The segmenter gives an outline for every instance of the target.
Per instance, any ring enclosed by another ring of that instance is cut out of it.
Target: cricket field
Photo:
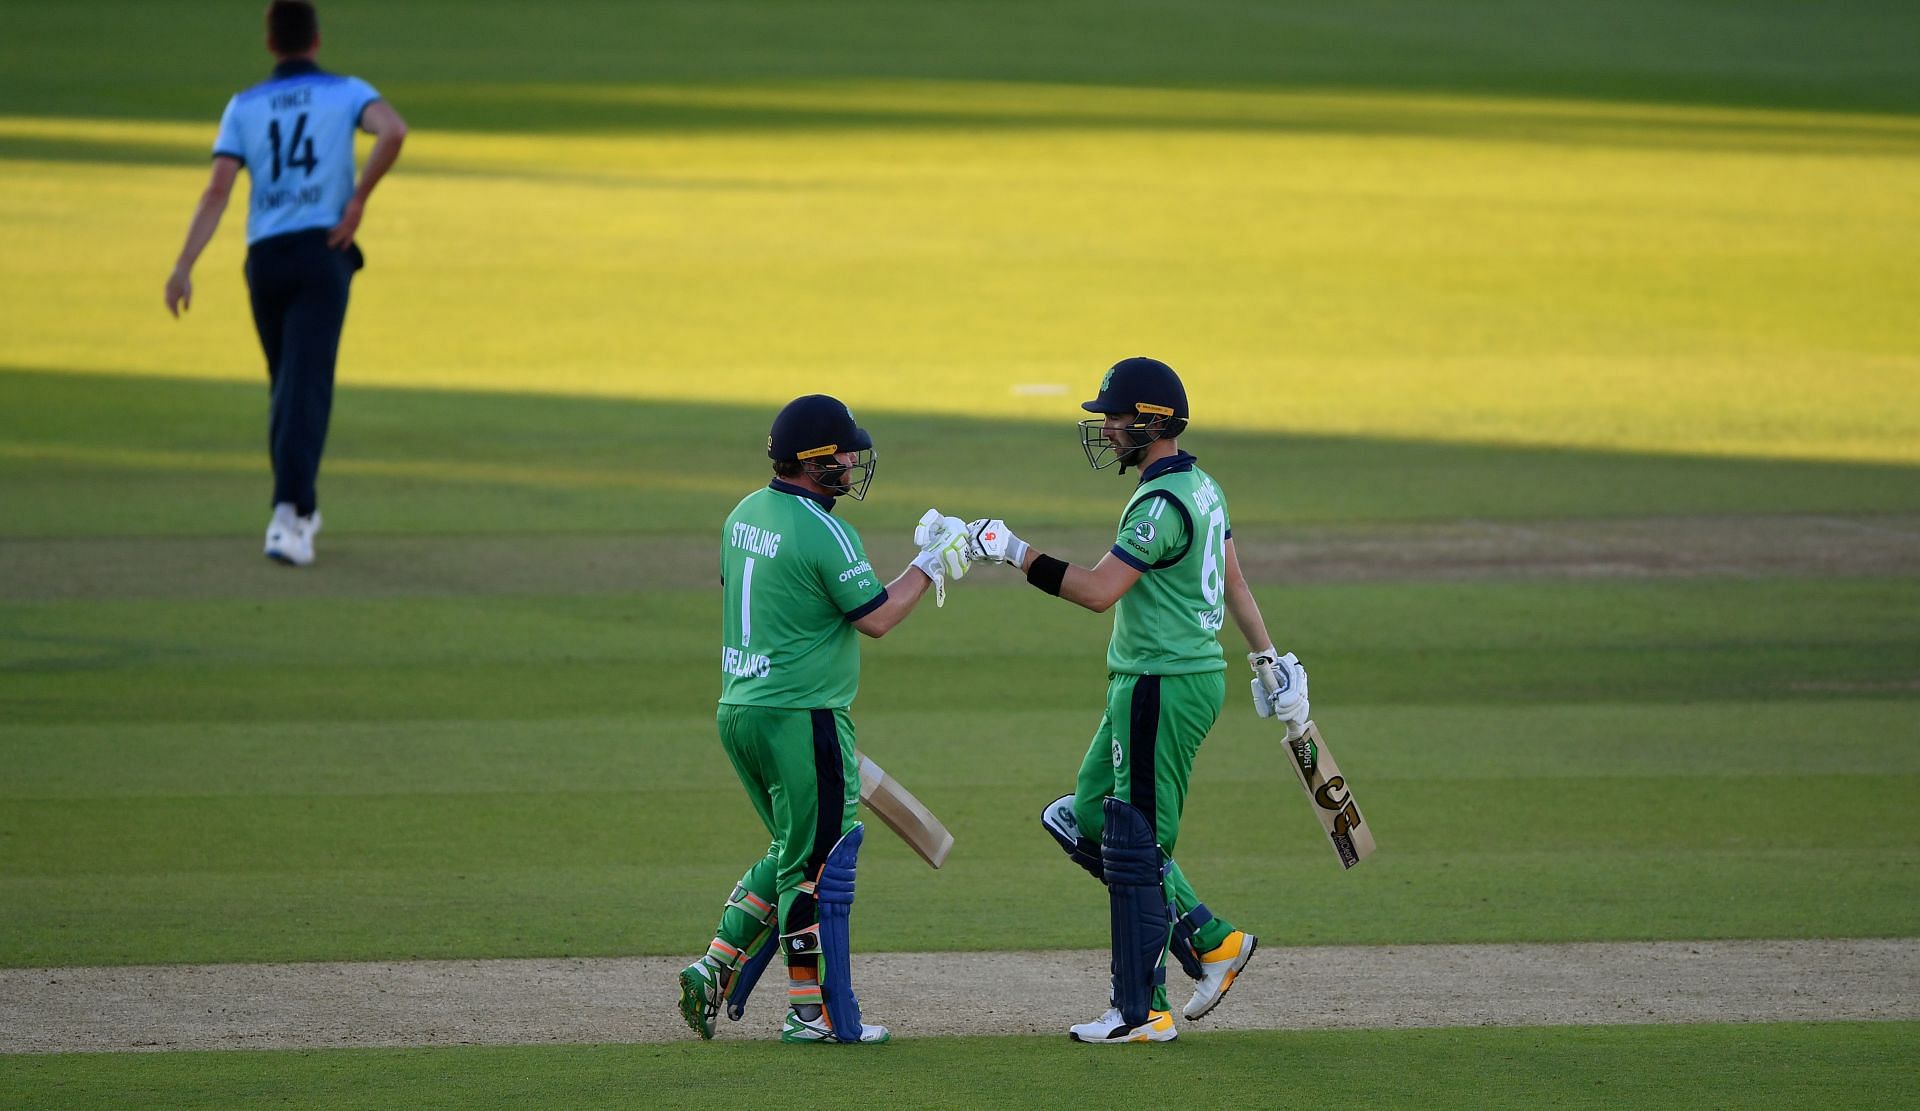
[[[700,2],[322,2],[323,65],[370,79],[412,125],[403,159],[368,206],[321,489],[327,523],[315,567],[294,572],[259,556],[268,507],[264,375],[242,280],[243,200],[200,261],[191,311],[175,322],[161,303],[226,97],[265,74],[258,3],[0,4],[0,1103],[21,1107],[728,1106],[787,1097],[844,1107],[1125,1106],[1150,1098],[1203,1107],[1832,1107],[1909,1102],[1920,1041],[1920,76],[1920,14],[1890,0],[1359,3]],[[1242,986],[1173,1044],[1111,1052],[1070,1044],[1059,1025],[1102,1009],[1106,898],[1039,829],[1098,724],[1108,624],[984,566],[864,653],[859,742],[950,826],[957,844],[938,873],[873,823],[853,926],[872,1019],[894,1027],[893,1045],[831,1051],[776,1045],[773,992],[710,1043],[675,1025],[672,970],[703,950],[731,884],[766,844],[714,736],[718,525],[764,477],[767,423],[797,393],[836,393],[873,433],[882,462],[869,499],[841,508],[884,572],[904,565],[921,511],[1001,517],[1040,548],[1087,563],[1104,551],[1131,480],[1087,469],[1072,425],[1107,365],[1146,353],[1182,371],[1195,417],[1184,441],[1227,491],[1239,550],[1278,644],[1307,662],[1316,717],[1374,828],[1379,853],[1343,875],[1243,685],[1231,630],[1229,701],[1197,764],[1179,852],[1202,897],[1262,939]]]

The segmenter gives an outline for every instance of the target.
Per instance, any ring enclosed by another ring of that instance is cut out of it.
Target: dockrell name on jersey
[[[1225,670],[1218,634],[1225,621],[1225,542],[1232,534],[1224,495],[1213,479],[1197,467],[1194,456],[1180,451],[1149,466],[1123,514],[1112,553],[1144,574],[1118,601],[1108,656],[1110,673],[1169,675]]]
[[[886,588],[874,572],[856,529],[832,515],[830,505],[800,488],[778,481],[745,497],[730,514],[723,529],[721,572],[724,590],[721,666],[724,675],[720,703],[789,708],[847,708],[858,692],[859,636],[852,623],[886,601]]]

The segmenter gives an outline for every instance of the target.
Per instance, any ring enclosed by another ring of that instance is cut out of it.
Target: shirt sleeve
[[[1165,496],[1147,496],[1136,502],[1123,519],[1111,551],[1124,562],[1143,572],[1156,566],[1179,561],[1190,542],[1190,529],[1186,514],[1177,501]]]
[[[831,518],[822,522],[833,535],[820,550],[818,566],[827,594],[850,622],[857,620],[882,604],[887,598],[886,587],[872,567],[858,533],[851,527]]]
[[[374,87],[359,77],[350,77],[349,81],[350,101],[353,109],[352,116],[356,130],[361,126],[366,108],[375,102],[383,99]]]
[[[238,97],[231,98],[222,116],[212,152],[213,157],[230,157],[239,161],[244,165],[246,161],[244,140],[241,134],[237,109]]]

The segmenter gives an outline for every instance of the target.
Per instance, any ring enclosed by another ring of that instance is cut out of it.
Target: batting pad
[[[1041,819],[1043,827],[1074,862],[1084,868],[1098,880],[1105,881],[1102,869],[1099,843],[1081,836],[1078,823],[1073,809],[1074,795],[1067,794],[1049,804],[1043,810]]]
[[[1162,960],[1169,931],[1169,911],[1164,892],[1164,865],[1150,823],[1138,809],[1119,799],[1109,796],[1104,802],[1105,828],[1102,844],[1103,869],[1110,896],[1115,1004],[1129,1027],[1144,1024],[1149,1018],[1154,990],[1164,979]]]
[[[737,1021],[743,1017],[748,998],[771,959],[780,946],[773,930],[769,930],[763,933],[763,942],[743,964],[734,978],[728,992],[726,1010],[730,1020]]]
[[[853,901],[857,856],[864,837],[864,824],[856,822],[836,843],[827,856],[816,887],[822,955],[821,985],[825,1008],[837,1041],[859,1042],[863,1029],[861,1014],[851,979],[850,954],[850,914]]]

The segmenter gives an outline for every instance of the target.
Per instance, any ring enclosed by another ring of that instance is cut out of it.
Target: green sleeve
[[[827,526],[828,535],[810,547],[823,588],[836,607],[851,621],[861,617],[883,602],[886,596],[885,586],[871,565],[858,532],[843,522],[834,519],[821,522]]]
[[[1113,553],[1136,569],[1144,571],[1178,562],[1191,543],[1191,528],[1185,508],[1170,495],[1150,494],[1138,499],[1129,509],[1122,521],[1112,548]]]

